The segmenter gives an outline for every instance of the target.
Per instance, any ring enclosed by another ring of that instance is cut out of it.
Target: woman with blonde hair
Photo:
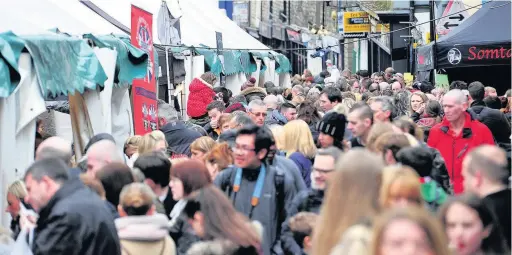
[[[124,146],[124,150],[123,150],[126,156],[130,159],[132,156],[134,154],[138,152],[138,148],[140,143],[142,139],[142,136],[138,135],[136,135],[129,137],[125,142]]]
[[[282,150],[285,151],[287,157],[290,159],[296,164],[300,171],[303,179],[307,187],[311,187],[311,173],[312,161],[316,154],[316,146],[307,123],[302,120],[293,120],[284,125],[283,130],[284,142],[282,145]]]
[[[406,208],[397,208],[387,212],[377,218],[374,225],[371,251],[370,255],[388,255],[403,254],[408,255],[412,254],[417,255],[452,255],[448,248],[447,238],[443,231],[441,224],[425,210],[418,207],[408,207]]]
[[[167,224],[168,220],[165,215],[156,213],[154,202],[156,198],[150,187],[145,184],[139,183],[133,183],[125,186],[120,193],[120,202],[118,206],[118,210],[121,217],[115,220],[115,223],[120,241],[121,250],[123,255],[138,254],[152,255],[169,254],[175,254],[176,250],[175,243],[170,237],[167,231]]]
[[[232,165],[234,160],[232,152],[228,144],[226,143],[221,143],[215,145],[204,157],[205,166],[210,174],[212,180],[215,180],[215,178],[219,172],[226,168],[230,165]]]
[[[138,155],[140,155],[151,152],[156,151],[161,151],[166,152],[167,150],[168,145],[163,132],[158,130],[156,130],[146,134],[141,138],[138,149]]]
[[[392,167],[387,167],[383,170],[381,190],[380,191],[380,201],[382,208],[405,207],[411,205],[420,205],[422,204],[420,176],[411,168],[407,166],[390,166]]]
[[[384,164],[381,158],[364,150],[365,149],[355,148],[345,153],[337,163],[333,175],[329,178],[327,188],[316,227],[313,234],[313,250],[312,254],[318,255],[337,254],[366,254],[367,248],[365,245],[351,245],[358,243],[360,239],[369,241],[371,232],[364,222],[372,218],[379,213],[380,209],[379,202],[379,194],[381,183],[381,175]]]
[[[31,207],[24,203],[24,199],[27,195],[27,191],[24,182],[20,180],[17,180],[10,184],[7,190],[7,201],[8,207],[7,205],[6,211],[11,215],[11,219],[10,228],[12,232],[14,240],[17,237],[21,229],[20,226],[20,216],[21,204],[22,204],[26,207]]]
[[[193,159],[202,160],[202,159],[205,155],[207,153],[216,145],[216,143],[211,137],[207,136],[197,138],[194,142],[192,142],[190,146],[191,154],[191,158]]]
[[[276,147],[278,150],[282,150],[284,145],[284,127],[279,125],[270,125],[269,129],[270,129],[274,138]]]
[[[422,92],[418,91],[411,94],[410,98],[409,111],[411,115],[411,119],[416,122],[420,119],[423,114],[425,110],[426,105],[429,101],[427,96]]]

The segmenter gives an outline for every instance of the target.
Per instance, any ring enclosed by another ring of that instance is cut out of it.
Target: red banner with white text
[[[131,43],[142,50],[147,53],[149,57],[148,61],[147,74],[144,79],[134,79],[132,87],[133,118],[135,133],[137,135],[141,135],[158,129],[156,83],[154,64],[153,39],[152,26],[152,14],[136,6],[132,5],[131,10]]]

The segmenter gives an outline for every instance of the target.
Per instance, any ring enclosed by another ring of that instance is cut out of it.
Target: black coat
[[[175,121],[177,122],[168,123],[159,129],[164,133],[170,151],[174,154],[170,156],[172,157],[176,155],[184,155],[188,157],[191,157],[190,144],[202,135],[200,133],[190,129],[187,129],[182,121]]]
[[[496,143],[505,143],[510,144],[511,127],[508,119],[506,118],[505,114],[498,110],[487,107],[484,102],[476,101],[472,103],[469,111],[472,116],[488,127],[494,137]]]
[[[290,217],[291,218],[300,212],[311,212],[319,214],[320,208],[322,204],[324,196],[324,191],[320,190],[305,190],[300,192],[299,192],[288,206],[287,213],[287,218],[282,227],[281,241],[283,250],[286,254],[303,254],[303,252],[299,245],[294,238],[294,236],[289,226]]]
[[[173,226],[170,227],[169,233],[176,245],[176,251],[177,255],[185,255],[189,249],[192,245],[201,239],[197,236],[196,236],[190,224],[188,223],[185,215],[181,214],[176,220]]]
[[[60,189],[55,193],[46,206],[41,209],[34,234],[33,251],[34,255],[62,254],[71,255],[90,255],[105,254],[114,255],[121,254],[119,241],[116,228],[111,214],[108,210],[104,203],[93,191],[88,188],[78,179],[73,179],[64,183]]]

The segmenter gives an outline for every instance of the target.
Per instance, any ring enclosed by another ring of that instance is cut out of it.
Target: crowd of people
[[[88,142],[83,159],[74,158],[71,143],[59,137],[50,137],[37,142],[35,162],[26,170],[24,178],[11,184],[7,191],[8,212],[12,217],[11,234],[0,230],[1,249],[18,249],[21,242],[35,255],[50,254],[143,254],[147,255],[176,254],[274,254],[437,255],[508,254],[511,244],[510,149],[510,114],[512,99],[510,89],[500,98],[494,89],[476,81],[469,83],[454,80],[448,89],[437,88],[427,81],[406,84],[403,75],[390,68],[378,73],[339,71],[328,62],[328,68],[315,77],[306,69],[303,74],[293,76],[290,88],[279,87],[268,81],[260,88],[253,77],[244,83],[238,96],[224,87],[215,86],[218,77],[208,72],[192,81],[186,107],[187,118],[183,118],[179,110],[163,101],[158,102],[159,130],[127,139],[121,152],[110,134],[98,134]]]

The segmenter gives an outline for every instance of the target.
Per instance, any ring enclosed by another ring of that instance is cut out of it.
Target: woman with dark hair
[[[119,216],[117,213],[116,208],[119,204],[120,194],[124,186],[134,182],[134,178],[132,174],[131,170],[126,164],[122,163],[109,163],[99,170],[96,174],[96,178],[100,181],[103,186],[105,193],[107,203],[107,207],[113,212],[114,218],[118,218]]]
[[[297,111],[297,119],[299,119],[305,121],[308,125],[314,140],[316,144],[318,140],[319,133],[316,129],[317,124],[322,118],[319,113],[316,106],[315,105],[312,101],[307,100],[305,101],[299,105],[299,107]]]
[[[196,234],[200,237],[202,241],[193,244],[186,255],[222,255],[233,255],[238,254],[242,255],[263,254],[261,249],[263,228],[259,222],[255,221],[251,223],[248,217],[236,211],[231,202],[222,191],[213,185],[208,185],[191,197],[184,209],[184,213],[187,217]]]
[[[465,194],[458,197],[455,197],[445,203],[440,210],[439,215],[440,219],[443,224],[449,240],[450,246],[455,249],[457,254],[461,255],[484,254],[510,254],[507,248],[502,234],[490,209],[484,204],[483,200],[472,194]]]
[[[204,163],[198,160],[186,159],[171,166],[171,178],[169,186],[170,186],[174,200],[178,201],[172,210],[170,214],[169,231],[171,236],[177,245],[177,254],[186,254],[191,245],[195,242],[199,240],[192,230],[186,219],[182,217],[182,213],[187,203],[187,197],[196,191],[211,183],[211,177]]]

